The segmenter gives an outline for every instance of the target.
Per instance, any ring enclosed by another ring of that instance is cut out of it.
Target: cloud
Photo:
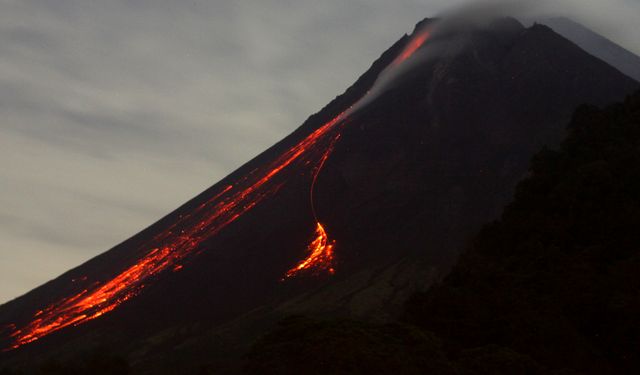
[[[579,22],[637,54],[640,54],[640,30],[636,27],[640,13],[640,3],[636,0],[469,0],[461,3],[453,4],[442,15],[446,17],[482,18],[488,15],[523,17],[530,18],[544,18],[550,16],[564,16]]]

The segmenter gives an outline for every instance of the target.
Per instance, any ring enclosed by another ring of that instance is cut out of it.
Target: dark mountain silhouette
[[[126,355],[136,369],[159,373],[207,363],[219,370],[235,366],[238,357],[253,339],[284,316],[300,313],[385,320],[398,314],[406,297],[447,273],[467,238],[485,222],[497,217],[519,180],[526,174],[529,157],[544,144],[557,145],[574,108],[581,103],[607,104],[639,88],[639,84],[541,24],[526,29],[515,20],[504,19],[484,28],[460,26],[439,28],[444,24],[425,20],[385,52],[357,82],[285,139],[158,222],[109,251],[25,295],[0,307],[0,347],[7,349],[0,356],[7,363],[29,366],[35,359],[73,356],[81,348],[104,347]],[[376,96],[367,95],[379,76],[413,65],[411,70]],[[355,112],[348,111],[364,96],[373,100]]]
[[[557,17],[545,19],[538,21],[550,27],[555,31],[570,40],[589,53],[601,59],[635,80],[640,80],[640,57],[608,39],[596,33],[582,25],[570,19],[563,17]]]

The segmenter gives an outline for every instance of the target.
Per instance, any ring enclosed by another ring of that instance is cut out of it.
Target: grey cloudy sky
[[[264,149],[281,139],[353,82],[387,48],[422,18],[435,15],[447,7],[467,2],[462,0],[340,0],[239,0],[235,1],[165,0],[94,1],[80,0],[0,0],[0,302],[11,299],[126,239],[209,186]],[[600,12],[603,1],[582,1],[579,19],[639,54],[640,35],[630,32],[640,12],[637,0],[619,0],[616,8]]]

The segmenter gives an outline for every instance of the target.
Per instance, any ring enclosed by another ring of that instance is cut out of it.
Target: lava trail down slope
[[[564,136],[572,113],[579,104],[607,105],[640,88],[640,84],[541,24],[526,27],[514,19],[500,19],[480,25],[449,23],[445,20],[425,20],[387,49],[348,89],[306,120],[299,128],[206,190],[124,242],[18,298],[0,306],[0,363],[22,368],[47,359],[78,355],[80,350],[112,350],[126,357],[140,373],[179,373],[186,366],[215,363],[235,368],[247,347],[284,317],[295,315],[333,316],[391,321],[396,318],[408,296],[445,276],[468,240],[482,225],[495,219],[512,198],[516,184],[526,175],[531,157],[544,145],[555,146]]]
[[[325,228],[318,218],[314,200],[314,190],[318,176],[340,137],[341,127],[349,121],[349,117],[360,102],[369,101],[368,93],[346,110],[314,131],[265,167],[254,170],[234,183],[223,188],[193,211],[184,215],[172,225],[143,246],[140,250],[147,253],[110,279],[103,282],[93,282],[86,276],[74,280],[77,293],[61,299],[37,311],[28,323],[20,326],[11,323],[3,329],[11,339],[11,345],[3,350],[12,350],[35,341],[54,332],[96,319],[110,312],[137,295],[155,278],[165,272],[180,272],[188,259],[204,250],[200,246],[203,241],[210,238],[266,199],[276,194],[286,181],[275,180],[279,173],[293,165],[313,168],[310,196],[311,209],[316,223],[315,236],[308,248],[309,255],[283,275],[283,281],[304,272],[314,274],[325,272],[331,274],[335,272],[333,263],[335,242],[331,241]],[[430,34],[426,28],[415,33],[405,48],[388,68],[395,69],[413,56],[418,49],[424,45]]]

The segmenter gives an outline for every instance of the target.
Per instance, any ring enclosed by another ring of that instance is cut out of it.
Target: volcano
[[[138,368],[152,371],[194,361],[217,362],[234,361],[253,338],[282,317],[299,313],[329,316],[357,316],[380,321],[394,315],[408,295],[445,275],[466,240],[482,224],[496,217],[510,197],[517,182],[526,174],[530,156],[544,145],[554,146],[564,136],[566,124],[575,107],[583,103],[603,105],[619,99],[639,88],[640,84],[541,24],[526,28],[514,19],[501,19],[484,26],[451,24],[441,20],[424,20],[389,49],[347,91],[309,119],[293,133],[178,209],[116,247],[0,308],[0,358],[19,365],[50,356],[67,357],[79,349],[99,346],[125,353]]]
[[[540,20],[540,22],[553,28],[553,30],[559,33],[570,40],[589,53],[601,59],[635,80],[640,80],[640,57],[636,55],[606,38],[592,31],[584,26],[570,19],[561,17]]]

